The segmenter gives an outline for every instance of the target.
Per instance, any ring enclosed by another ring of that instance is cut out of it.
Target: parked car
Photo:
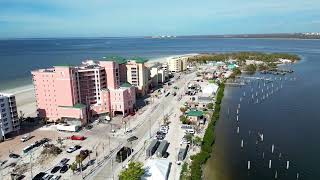
[[[59,180],[61,177],[61,175],[55,175],[49,180]]]
[[[31,140],[31,135],[29,133],[28,135],[24,135],[21,139],[21,142],[25,142],[29,140],[30,138]]]
[[[183,138],[180,143],[180,145],[186,144],[190,144],[190,140],[189,142],[186,138]]]
[[[20,156],[20,155],[12,153],[8,155],[10,156],[8,157],[13,158],[19,158]]]
[[[157,131],[156,134],[159,135],[164,135],[166,134],[161,131]]]
[[[53,174],[57,172],[61,169],[61,165],[60,167],[59,165],[54,167],[53,168],[51,171],[52,175]]]
[[[159,140],[163,140],[165,137],[165,135],[163,134],[157,134],[155,137],[155,139]]]
[[[42,179],[43,180],[49,180],[54,176],[50,174],[47,174],[43,176]]]
[[[5,161],[0,161],[0,166],[2,166],[9,161],[7,160],[3,160]]]
[[[168,132],[168,129],[162,128],[159,130],[165,134],[169,133]]]
[[[81,148],[81,146],[79,145],[74,145],[76,146],[69,147],[66,151],[69,153],[71,153]]]
[[[195,133],[194,129],[186,129],[185,132],[187,134],[194,134]]]
[[[60,164],[65,164],[71,159],[65,158],[63,158],[60,162]]]
[[[89,130],[93,128],[93,126],[92,125],[88,125],[84,127],[86,128],[85,129]]]
[[[65,164],[65,165],[61,167],[60,172],[60,173],[64,173],[68,171],[68,169],[69,169],[67,164]]]
[[[138,137],[134,136],[132,136],[128,138],[127,141],[130,142],[134,141],[138,139]]]
[[[184,124],[180,127],[183,129],[193,129],[193,125],[188,125]]]
[[[167,125],[161,125],[161,128],[169,129],[169,126]]]
[[[74,135],[69,138],[72,140],[81,140],[81,141],[85,140],[85,137],[84,136],[80,136]]]
[[[43,172],[38,173],[35,177],[34,175],[33,180],[42,180],[45,175],[47,175],[47,173]]]

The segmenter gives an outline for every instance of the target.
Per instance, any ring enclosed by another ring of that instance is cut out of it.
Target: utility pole
[[[111,145],[110,140],[110,136],[108,136],[109,142],[108,140],[109,144],[109,151],[111,154],[111,147],[110,143]]]
[[[82,168],[82,162],[80,161],[79,163],[80,167],[81,179],[84,180]]]
[[[33,170],[32,159],[32,152],[30,152],[30,171],[31,179],[33,179],[33,175],[32,168]]]
[[[150,139],[152,137],[151,132],[151,119],[149,119],[149,134],[150,138],[149,136]]]
[[[0,168],[1,174],[0,174],[2,178],[3,176],[3,169],[1,165]],[[1,154],[0,156],[1,158]]]
[[[111,165],[112,175],[112,179],[114,180],[114,176],[113,165],[113,158],[111,156]]]

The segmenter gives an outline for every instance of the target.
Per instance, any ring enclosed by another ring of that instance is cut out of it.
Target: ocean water
[[[29,39],[7,40],[0,40],[0,90],[14,88],[31,83],[31,76],[30,71],[35,69],[48,67],[59,64],[77,64],[86,59],[98,59],[104,56],[113,55],[117,55],[126,57],[137,56],[148,58],[153,58],[190,53],[213,52],[246,51],[290,52],[302,54],[306,52],[315,53],[319,52],[319,41],[288,40],[252,39],[225,39],[203,38],[187,38],[165,39],[131,38],[88,38],[76,39],[72,39]]]
[[[150,39],[142,38],[86,38],[82,39],[36,39],[0,40],[0,90],[20,87],[31,83],[31,70],[48,67],[59,64],[77,64],[86,59],[98,59],[107,55],[117,55],[126,57],[139,56],[152,59],[161,57],[191,53],[214,52],[248,51],[285,52],[298,54],[304,59],[292,67],[295,71],[291,78],[295,78],[295,81],[283,81],[283,88],[265,101],[258,105],[243,102],[240,113],[240,123],[235,122],[235,114],[239,98],[244,91],[250,91],[250,86],[239,88],[227,88],[226,91],[220,120],[217,125],[216,138],[216,143],[214,147],[214,153],[205,168],[205,179],[234,180],[257,179],[261,180],[274,179],[274,172],[278,172],[278,179],[295,179],[296,173],[300,172],[300,179],[319,180],[320,176],[319,166],[320,158],[320,145],[319,141],[320,113],[319,109],[320,91],[320,41],[314,40],[255,39],[225,39],[203,38]],[[256,148],[256,135],[258,131],[264,133],[264,144]],[[283,168],[285,160],[290,160],[291,165],[288,172]],[[268,169],[268,159],[272,159],[274,163],[272,169]],[[270,154],[271,144],[275,144],[275,154]],[[247,170],[247,163],[249,159],[252,163],[250,171]],[[244,139],[244,149],[240,148],[240,140]],[[240,134],[236,133],[236,126],[240,126]],[[261,152],[265,152],[265,159],[261,159]],[[280,152],[282,153],[282,160],[277,160]],[[229,108],[230,114],[226,113]]]

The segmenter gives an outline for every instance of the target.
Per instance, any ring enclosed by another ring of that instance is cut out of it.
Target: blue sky
[[[320,0],[218,0],[161,0],[157,1],[149,0],[0,0],[0,38],[33,37],[63,37],[128,36],[163,35],[186,35],[231,34],[264,33],[303,32],[309,32],[320,31]]]

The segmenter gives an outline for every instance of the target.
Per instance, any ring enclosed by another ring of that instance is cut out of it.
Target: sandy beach
[[[168,61],[169,59],[186,57],[190,57],[195,56],[200,54],[194,53],[191,54],[187,54],[177,55],[170,56],[157,58],[151,59],[146,63],[147,68],[148,67],[151,67],[156,64],[159,63],[164,63]]]
[[[14,94],[16,98],[18,111],[20,117],[20,111],[22,111],[23,112],[25,117],[28,116],[36,116],[36,106],[34,89],[32,84],[24,86],[23,86],[12,89],[6,90],[2,92]]]

